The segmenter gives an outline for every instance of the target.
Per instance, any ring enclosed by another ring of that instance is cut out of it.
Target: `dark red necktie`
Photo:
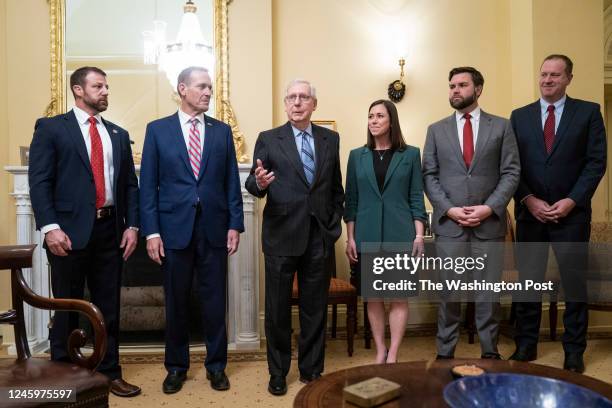
[[[89,120],[90,124],[89,133],[91,145],[91,152],[90,161],[95,184],[96,196],[96,208],[100,208],[103,207],[106,200],[105,193],[104,163],[103,154],[103,148],[101,138],[97,128],[97,121],[95,117],[90,117]]]
[[[554,111],[555,109],[554,105],[549,105],[547,109],[548,115],[545,122],[544,129],[544,140],[547,153],[550,154],[551,152],[555,137],[555,115]]]
[[[467,168],[469,169],[471,165],[474,153],[474,149],[473,132],[472,125],[470,120],[471,116],[468,112],[464,116],[465,122],[463,130],[463,157]]]

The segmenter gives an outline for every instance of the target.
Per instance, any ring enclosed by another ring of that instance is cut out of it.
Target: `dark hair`
[[[72,92],[74,97],[76,98],[76,94],[74,93],[73,86],[78,85],[84,87],[85,83],[85,79],[90,72],[94,72],[103,76],[106,77],[106,73],[101,69],[96,67],[90,66],[85,66],[77,69],[71,74],[70,79],[70,88]]]
[[[208,74],[208,69],[198,66],[191,66],[182,70],[179,74],[177,80],[177,94],[178,94],[180,98],[179,85],[179,84],[184,83],[185,85],[189,85],[191,80],[191,73],[195,71],[207,72]]]
[[[484,78],[482,74],[476,69],[472,67],[467,66],[463,67],[457,67],[450,70],[448,80],[451,81],[452,77],[458,74],[467,73],[471,74],[472,79],[475,87],[483,87],[484,83]]]
[[[389,100],[382,99],[372,102],[368,109],[368,114],[372,108],[377,105],[383,104],[388,114],[389,114],[390,122],[389,136],[392,150],[402,150],[406,148],[406,144],[403,137],[395,104]],[[366,146],[372,150],[376,148],[374,138],[368,127],[367,134],[367,142]]]
[[[545,61],[557,59],[564,61],[565,65],[565,70],[566,74],[568,77],[572,75],[573,67],[573,63],[571,59],[567,56],[562,54],[553,54],[549,55],[543,60],[542,65]]]

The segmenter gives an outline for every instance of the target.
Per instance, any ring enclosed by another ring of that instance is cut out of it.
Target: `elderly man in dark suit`
[[[298,272],[300,332],[298,362],[301,382],[307,383],[320,377],[324,367],[324,357],[328,291],[331,276],[325,265],[325,259],[334,249],[334,244],[340,235],[344,196],[339,159],[339,137],[337,133],[311,123],[310,118],[317,105],[315,89],[307,80],[294,80],[288,85],[285,100],[285,108],[289,121],[282,126],[260,133],[254,151],[255,162],[246,183],[247,191],[258,197],[268,197],[263,214],[262,240],[265,257],[265,300],[267,351],[270,379],[268,390],[274,395],[286,394],[287,388],[285,377],[290,369],[291,355],[291,311],[290,300],[294,273]]]
[[[434,209],[432,227],[439,249],[447,250],[450,256],[488,256],[486,272],[474,271],[474,279],[480,280],[486,277],[490,281],[498,281],[501,276],[503,251],[501,247],[506,231],[506,208],[518,184],[520,169],[518,153],[515,139],[509,120],[483,112],[477,104],[483,89],[484,79],[481,73],[472,67],[458,67],[449,72],[449,102],[456,111],[452,115],[433,124],[428,129],[423,156],[423,170],[426,193]],[[500,313],[499,302],[482,293],[476,295],[475,322],[480,341],[482,358],[500,359],[497,347]],[[446,296],[441,299],[438,315],[437,359],[453,358],[459,331],[460,303]]]
[[[586,301],[586,283],[584,277],[587,266],[587,253],[585,244],[564,245],[563,243],[584,243],[590,241],[591,199],[606,169],[606,136],[599,104],[571,98],[565,93],[572,79],[573,62],[566,55],[551,55],[545,58],[541,67],[539,80],[541,99],[512,112],[511,120],[520,151],[522,170],[519,186],[515,195],[515,212],[517,223],[517,238],[518,242],[551,243],[557,259],[566,298],[565,303],[563,345],[565,352],[564,368],[578,372],[584,372],[583,354],[586,347],[586,335],[588,324],[588,309]],[[529,362],[537,358],[537,346],[541,315],[541,302],[528,300],[516,303],[517,332],[515,338],[517,349],[510,359]],[[528,277],[542,281],[548,258],[548,245],[530,244],[538,249],[537,255],[528,252],[520,254],[518,267],[522,279]],[[523,244],[518,249],[528,251],[532,249]]]
[[[140,388],[123,381],[119,364],[119,308],[122,264],[136,248],[138,225],[138,182],[136,178],[128,132],[99,116],[108,106],[108,87],[105,73],[97,67],[81,67],[70,76],[70,84],[75,100],[75,107],[67,113],[37,121],[30,149],[29,181],[31,200],[37,227],[45,236],[44,243],[51,268],[51,281],[54,298],[83,298],[85,280],[91,295],[91,301],[100,308],[106,323],[109,349],[97,370],[111,378],[111,393],[128,398],[140,393]],[[51,358],[57,361],[69,361],[67,350],[68,335],[79,325],[77,313],[57,312],[50,330]]]
[[[227,257],[237,252],[240,232],[244,231],[242,197],[231,128],[226,124],[205,115],[212,95],[212,83],[208,71],[201,67],[187,67],[179,75],[177,89],[181,102],[178,112],[149,123],[146,130],[141,169],[140,210],[143,234],[147,240],[147,251],[150,258],[163,266],[166,315],[165,367],[168,373],[162,385],[163,392],[168,394],[180,391],[190,364],[188,328],[189,320],[189,304],[192,282],[196,278],[206,345],[206,377],[214,390],[227,391],[231,385],[225,373],[227,361],[226,299]]]

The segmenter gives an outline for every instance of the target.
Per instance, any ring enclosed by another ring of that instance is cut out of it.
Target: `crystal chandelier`
[[[143,31],[144,47],[144,64],[148,65],[157,64],[159,69],[164,71],[173,89],[176,89],[178,74],[185,68],[192,66],[199,66],[208,69],[212,77],[212,71],[214,67],[214,59],[212,51],[212,46],[205,42],[196,13],[197,8],[192,0],[188,0],[184,6],[184,12],[175,42],[166,42],[166,22],[159,20],[154,20],[154,31]]]

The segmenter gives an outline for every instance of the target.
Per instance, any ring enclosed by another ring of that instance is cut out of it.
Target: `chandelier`
[[[149,65],[157,64],[159,69],[164,71],[173,89],[176,89],[178,74],[184,69],[191,66],[205,67],[213,77],[214,59],[211,46],[204,39],[196,13],[197,8],[192,0],[188,0],[183,8],[184,12],[175,42],[166,42],[166,32],[167,22],[159,20],[153,21],[154,31],[143,31],[144,49],[144,64]]]

